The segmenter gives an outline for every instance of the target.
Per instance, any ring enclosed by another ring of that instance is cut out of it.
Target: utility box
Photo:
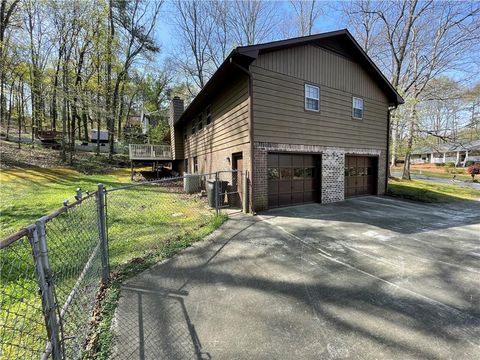
[[[225,193],[228,187],[228,181],[223,181],[207,180],[207,193],[208,203],[211,208],[216,208],[216,205],[220,206],[224,205],[225,201]],[[216,194],[218,199],[218,203],[216,203],[215,194]]]
[[[185,174],[184,177],[184,191],[189,194],[199,193],[201,190],[201,178],[199,175],[193,174]]]

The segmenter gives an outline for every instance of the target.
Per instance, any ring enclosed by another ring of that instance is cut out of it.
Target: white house
[[[443,164],[449,162],[454,162],[456,166],[464,166],[469,161],[480,162],[480,139],[464,143],[447,143],[436,146],[419,148],[413,151],[411,157],[411,162],[414,164],[423,164],[427,163],[438,164]]]

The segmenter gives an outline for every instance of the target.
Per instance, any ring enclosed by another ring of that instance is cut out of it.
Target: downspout
[[[250,162],[251,166],[250,179],[250,212],[255,215],[254,202],[254,168],[254,140],[253,117],[253,78],[252,74],[249,70],[238,64],[234,62],[231,56],[230,61],[231,65],[232,64],[243,72],[248,76],[249,84],[248,93],[249,91],[249,114],[250,112],[249,121],[249,126],[250,148]]]

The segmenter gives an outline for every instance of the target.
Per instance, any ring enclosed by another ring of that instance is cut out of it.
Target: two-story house
[[[180,172],[195,173],[206,173],[223,170],[240,169],[250,173],[250,206],[253,211],[311,202],[329,203],[343,200],[347,197],[368,194],[382,194],[386,191],[389,130],[389,111],[404,101],[347,30],[342,30],[321,34],[235,48],[185,110],[181,99],[173,98],[171,108],[171,139],[174,164]]]

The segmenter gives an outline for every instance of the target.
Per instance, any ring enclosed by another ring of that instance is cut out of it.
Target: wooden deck
[[[138,144],[129,144],[129,160],[172,160],[171,146],[167,145],[160,145]]]

